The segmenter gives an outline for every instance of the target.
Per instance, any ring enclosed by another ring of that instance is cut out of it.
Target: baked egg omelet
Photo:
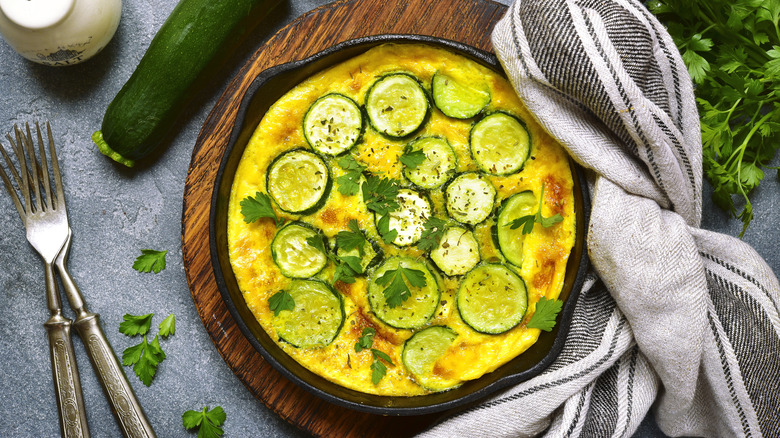
[[[494,371],[532,346],[545,326],[534,320],[537,309],[556,300],[562,290],[569,256],[575,242],[574,182],[567,154],[534,120],[503,76],[468,58],[434,46],[422,44],[384,44],[316,74],[294,87],[268,109],[247,145],[235,174],[228,210],[228,245],[231,264],[240,290],[258,322],[283,351],[312,372],[345,387],[366,393],[390,396],[416,396],[450,389]]]

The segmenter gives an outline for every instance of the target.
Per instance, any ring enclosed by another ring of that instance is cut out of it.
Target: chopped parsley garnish
[[[272,206],[271,199],[266,193],[256,192],[255,197],[248,196],[240,202],[241,209],[241,213],[244,217],[245,224],[255,222],[262,218],[272,218],[278,227],[284,223],[284,218],[278,218]]]
[[[377,230],[380,236],[385,243],[389,244],[393,243],[397,236],[397,230],[389,228],[389,214],[381,217],[377,222]]]
[[[441,240],[445,231],[446,221],[436,217],[432,216],[427,219],[424,225],[424,229],[416,246],[423,251],[430,251],[436,248]]]
[[[425,153],[421,150],[414,151],[406,150],[400,158],[401,163],[405,165],[408,169],[415,169],[421,164],[425,161],[426,157]]]
[[[138,271],[147,273],[152,272],[156,274],[162,271],[166,266],[165,257],[167,253],[167,250],[163,251],[159,251],[150,249],[141,249],[141,255],[137,257],[133,264],[133,268]]]
[[[186,429],[198,428],[198,438],[219,438],[225,433],[221,427],[224,423],[226,419],[226,415],[222,407],[218,406],[210,410],[207,405],[200,411],[189,410],[185,412],[182,417],[183,427]]]
[[[550,217],[544,217],[542,214],[542,207],[544,196],[545,185],[543,182],[539,200],[539,206],[536,214],[523,216],[514,220],[506,225],[511,227],[511,229],[516,229],[522,227],[522,234],[530,234],[532,231],[535,223],[540,223],[543,227],[548,228],[557,223],[561,222],[564,219],[560,213],[554,215]]]
[[[371,175],[367,175],[366,180],[363,184],[363,199],[368,209],[380,215],[385,215],[392,211],[398,210],[399,206],[397,199],[399,188],[398,182],[392,179]]]
[[[552,330],[556,323],[556,317],[562,308],[563,302],[559,300],[550,300],[545,297],[543,297],[537,302],[535,311],[526,326],[529,328],[537,328],[548,332]]]
[[[411,292],[406,282],[407,280],[411,286],[420,288],[426,285],[425,275],[422,271],[415,269],[408,269],[401,266],[395,269],[390,269],[375,280],[380,286],[387,286],[383,292],[387,303],[390,308],[394,308],[399,306],[411,296]]]
[[[394,365],[390,356],[383,352],[379,350],[372,348],[371,351],[374,359],[370,367],[372,371],[372,384],[377,385],[382,378],[386,375],[387,369],[386,365],[382,361],[386,362],[392,366]]]
[[[286,310],[292,311],[295,307],[295,302],[293,298],[290,294],[285,291],[280,291],[275,294],[269,298],[269,306],[270,310],[274,312],[274,316],[278,316],[281,311]]]
[[[362,334],[354,346],[355,352],[360,352],[364,350],[370,349],[372,347],[375,334],[375,329],[372,327],[367,327],[362,330]]]
[[[351,219],[348,223],[348,227],[350,231],[340,231],[336,237],[336,242],[339,248],[343,249],[345,251],[350,251],[357,248],[361,257],[365,254],[364,246],[367,241],[362,231],[360,230],[359,225],[356,219]]]
[[[357,162],[352,155],[347,154],[339,159],[337,162],[340,167],[346,171],[346,173],[336,178],[339,192],[346,196],[356,195],[360,188],[359,182],[363,172],[366,168],[366,167]]]
[[[137,315],[125,314],[118,330],[128,336],[141,335],[143,338],[141,342],[124,350],[122,357],[122,365],[127,366],[133,365],[133,371],[146,386],[150,385],[156,374],[157,367],[166,357],[159,343],[159,336],[167,337],[175,332],[175,320],[172,314],[158,326],[159,334],[155,336],[152,342],[148,342],[147,337],[153,315],[152,313],[144,315]]]

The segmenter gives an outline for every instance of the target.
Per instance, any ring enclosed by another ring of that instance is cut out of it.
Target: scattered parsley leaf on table
[[[159,335],[165,337],[175,334],[175,318],[174,314],[171,314],[167,317],[159,324],[158,329]]]
[[[271,199],[267,194],[259,192],[258,191],[254,197],[248,196],[240,201],[241,213],[244,217],[245,224],[255,222],[262,218],[272,218],[278,227],[284,223],[284,219],[277,217],[272,205]]]
[[[534,224],[538,223],[545,228],[548,228],[562,221],[564,217],[559,213],[549,217],[544,217],[542,214],[542,209],[545,187],[545,182],[542,185],[539,201],[538,211],[533,215],[528,215],[517,218],[504,226],[511,226],[511,229],[516,229],[522,227],[522,234],[530,234],[533,230]]]
[[[685,0],[651,0],[646,5],[666,26],[680,52],[694,82],[701,126],[703,161],[703,170],[713,187],[713,202],[732,216],[741,220],[743,225],[740,237],[744,235],[753,218],[753,210],[749,196],[765,176],[764,169],[776,169],[768,166],[780,145],[780,27],[780,4],[775,1]],[[736,199],[743,209],[738,215]]]
[[[126,314],[123,318],[124,320],[120,325],[119,331],[128,336],[142,335],[142,341],[138,344],[127,348],[123,351],[122,360],[124,366],[133,366],[133,371],[146,386],[150,385],[156,373],[157,367],[166,357],[166,356],[160,345],[158,336],[155,336],[151,344],[147,339],[147,335],[151,325],[151,321],[153,314],[137,315]],[[164,332],[163,336],[167,336],[173,333],[173,314],[160,324],[161,333]]]
[[[369,349],[372,347],[375,334],[375,329],[371,327],[367,327],[362,330],[362,334],[354,346],[355,352],[360,352],[364,350]]]
[[[425,153],[421,150],[415,151],[407,151],[402,154],[400,158],[401,163],[405,165],[406,167],[411,169],[415,169],[421,164],[425,161],[426,157]]]
[[[138,271],[147,273],[152,272],[156,274],[162,271],[166,266],[165,257],[168,251],[160,251],[149,249],[142,249],[141,251],[142,255],[138,256],[133,264],[133,268]]]
[[[221,427],[224,423],[226,419],[226,415],[222,407],[218,406],[210,410],[207,405],[201,411],[187,410],[182,416],[182,420],[184,428],[189,430],[198,427],[198,438],[218,438],[225,433]]]
[[[526,325],[529,328],[537,328],[548,332],[552,330],[556,323],[556,317],[562,308],[563,302],[559,300],[550,300],[545,297],[543,297],[537,302],[535,311],[531,318]]]
[[[278,316],[281,311],[286,310],[292,311],[295,307],[295,303],[293,298],[290,294],[285,291],[280,291],[270,297],[269,302],[269,306],[270,310],[274,312],[274,316]]]
[[[337,162],[340,167],[346,171],[345,175],[337,176],[336,181],[338,186],[338,190],[342,195],[349,196],[356,195],[360,188],[360,178],[366,167],[357,162],[352,155],[347,154],[339,159]]]
[[[416,269],[408,269],[400,266],[397,268],[388,270],[376,279],[376,283],[387,287],[383,292],[387,303],[390,308],[394,308],[399,306],[411,296],[411,292],[404,278],[414,287],[424,287],[427,283],[423,272]]]

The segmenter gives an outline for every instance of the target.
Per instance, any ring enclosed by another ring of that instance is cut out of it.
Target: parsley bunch
[[[651,0],[648,4],[649,9],[665,23],[680,52],[694,82],[701,122],[704,171],[714,188],[713,198],[716,204],[743,222],[742,237],[754,217],[749,195],[759,184],[780,143],[780,102],[777,95],[780,88],[780,4],[777,0]],[[741,211],[737,216],[736,198],[745,201]]]
[[[159,336],[166,337],[175,334],[175,318],[173,314],[165,318],[158,326],[158,333],[150,343],[147,339],[147,334],[150,328],[153,314],[137,315],[125,314],[118,330],[125,335],[133,337],[139,335],[143,336],[141,342],[136,345],[127,348],[123,351],[122,362],[124,366],[133,366],[133,371],[146,386],[150,385],[156,374],[157,366],[167,357],[159,344]]]

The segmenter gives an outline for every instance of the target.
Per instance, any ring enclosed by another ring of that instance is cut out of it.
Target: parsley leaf
[[[359,229],[359,225],[356,219],[351,219],[348,223],[348,227],[350,231],[339,231],[336,237],[336,242],[338,247],[346,251],[350,251],[357,248],[361,257],[366,253],[365,252],[364,246],[367,241],[363,232]]]
[[[436,248],[444,235],[446,223],[444,220],[433,216],[430,216],[424,224],[424,229],[416,246],[423,251],[430,251]]]
[[[341,257],[333,258],[333,260],[336,264],[336,270],[335,270],[332,282],[335,284],[338,280],[347,283],[355,283],[355,276],[362,274],[363,271],[360,257],[352,256],[343,256]]]
[[[316,234],[307,238],[306,239],[307,244],[317,249],[323,253],[327,255],[329,253],[326,249],[323,235],[316,233]]]
[[[175,334],[175,315],[171,314],[167,317],[159,324],[158,329],[159,335],[165,337]]]
[[[346,196],[351,196],[357,194],[360,188],[359,182],[363,172],[366,168],[366,167],[357,162],[352,155],[345,155],[338,160],[337,162],[340,167],[346,171],[346,173],[336,178],[339,192]]]
[[[421,164],[425,161],[426,157],[425,153],[421,150],[414,151],[406,150],[400,158],[401,163],[405,165],[408,169],[415,169]]]
[[[137,316],[136,315],[126,314],[123,317],[123,321],[119,326],[119,332],[129,336],[144,335],[149,331],[151,324],[151,320],[153,316],[153,313]]]
[[[226,415],[222,407],[218,406],[210,410],[207,405],[200,412],[192,410],[185,411],[182,417],[183,427],[188,430],[198,427],[198,438],[218,438],[225,433],[221,427],[224,423],[226,419]]]
[[[284,218],[278,218],[272,206],[271,199],[266,193],[256,192],[255,198],[248,196],[240,201],[241,213],[244,217],[245,223],[251,223],[263,218],[273,218],[278,227],[284,223]]]
[[[383,286],[387,286],[383,292],[388,306],[394,308],[399,306],[411,296],[411,292],[405,281],[414,287],[424,287],[426,284],[425,274],[421,271],[416,269],[410,269],[400,266],[395,269],[389,269],[375,280],[377,283]]]
[[[537,212],[533,215],[528,215],[517,218],[504,226],[511,226],[511,229],[515,229],[523,227],[522,234],[530,234],[533,230],[534,224],[538,223],[544,227],[548,228],[557,223],[561,222],[564,219],[560,213],[554,215],[550,217],[544,217],[541,212],[544,197],[545,183],[542,184],[542,186],[539,201],[539,206]]]
[[[286,310],[292,311],[295,307],[295,302],[291,295],[285,291],[280,291],[275,294],[269,298],[269,306],[270,310],[274,312],[274,316],[278,316],[281,311]]]
[[[368,175],[362,186],[363,190],[363,199],[368,209],[380,215],[386,215],[390,212],[400,208],[396,198],[398,194],[399,188],[398,182],[394,180],[373,175]]]
[[[148,273],[153,271],[156,274],[162,271],[166,266],[165,257],[168,251],[160,251],[149,249],[142,249],[141,251],[142,255],[137,257],[133,265],[134,269],[140,272],[144,272]]]
[[[379,350],[372,348],[371,351],[374,359],[370,367],[372,371],[372,384],[377,385],[382,378],[386,375],[387,367],[382,361],[386,362],[392,366],[395,366],[391,358],[385,353]]]
[[[356,352],[360,352],[365,349],[369,349],[372,347],[375,334],[375,329],[372,327],[367,327],[363,329],[361,336],[355,344],[354,348]]]
[[[389,228],[389,214],[381,217],[377,223],[377,230],[380,236],[385,243],[389,244],[393,243],[397,236],[397,230]]]
[[[543,297],[537,302],[535,311],[526,326],[529,328],[537,328],[548,332],[552,330],[556,323],[556,317],[562,308],[563,302],[559,300],[549,300],[545,297]]]
[[[681,54],[691,77],[696,84],[695,92],[699,111],[702,140],[703,170],[713,187],[713,201],[722,209],[743,222],[741,238],[754,218],[750,195],[763,179],[765,169],[775,169],[769,165],[780,146],[780,33],[777,26],[780,19],[780,5],[777,1],[687,0],[650,0],[646,5],[666,26]],[[741,206],[741,212],[737,213],[737,205]]]
[[[157,366],[167,357],[159,344],[159,338],[157,334],[151,343],[147,341],[147,335],[150,328],[153,313],[138,316],[127,314],[123,317],[124,321],[120,325],[119,331],[128,336],[142,335],[141,342],[124,350],[122,356],[122,365],[127,366],[133,365],[133,371],[146,386],[150,385],[156,374]],[[172,313],[159,325],[160,335],[167,337],[174,333],[174,317]]]

